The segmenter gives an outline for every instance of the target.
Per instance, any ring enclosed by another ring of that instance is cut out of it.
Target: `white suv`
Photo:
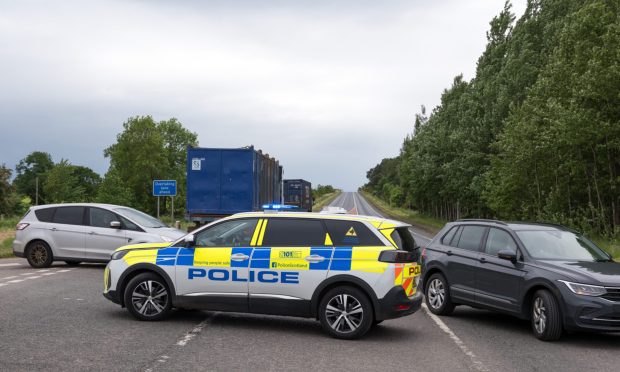
[[[13,253],[19,257],[25,257],[31,266],[38,268],[47,267],[54,261],[64,261],[72,266],[83,262],[107,262],[116,248],[129,244],[138,243],[171,242],[186,234],[182,231],[167,227],[164,223],[142,212],[128,207],[103,204],[84,203],[82,204],[66,204],[33,206],[16,226],[16,235],[13,245]]]

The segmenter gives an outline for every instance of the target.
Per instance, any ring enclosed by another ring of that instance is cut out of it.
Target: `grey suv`
[[[422,283],[429,310],[438,315],[449,315],[456,305],[467,305],[499,311],[525,319],[530,319],[533,332],[536,337],[543,340],[555,340],[561,337],[563,330],[620,331],[620,266],[605,252],[579,233],[560,225],[522,222],[512,223],[490,220],[461,220],[447,224],[422,252]]]
[[[16,226],[16,235],[13,245],[13,253],[19,257],[25,257],[31,266],[39,268],[50,266],[53,261],[59,260],[75,266],[81,262],[107,262],[116,248],[129,244],[163,242],[171,242],[186,234],[182,231],[167,227],[164,223],[140,211],[127,207],[115,205],[86,203],[82,204],[66,204],[33,206]]]

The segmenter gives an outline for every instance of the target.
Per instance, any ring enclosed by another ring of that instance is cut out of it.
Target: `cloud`
[[[383,158],[397,154],[404,136],[412,130],[413,117],[422,103],[431,108],[438,104],[441,93],[458,73],[472,78],[477,59],[483,50],[489,20],[502,9],[504,0],[452,1],[435,2],[419,1],[370,2],[342,1],[259,1],[134,1],[68,1],[60,3],[40,1],[0,2],[0,79],[3,83],[0,92],[0,161],[12,166],[32,150],[49,151],[57,161],[64,157],[102,173],[108,168],[102,150],[113,143],[123,121],[130,116],[151,114],[158,120],[177,117],[188,129],[198,133],[201,146],[236,147],[253,144],[279,159],[288,176],[352,190],[365,183],[365,172]]]

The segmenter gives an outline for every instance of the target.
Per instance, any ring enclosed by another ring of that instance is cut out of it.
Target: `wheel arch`
[[[116,288],[120,301],[121,306],[125,308],[124,297],[124,292],[126,287],[130,280],[140,274],[150,272],[157,274],[163,278],[169,290],[174,304],[176,297],[176,293],[173,280],[169,276],[164,270],[156,265],[149,263],[139,263],[129,267],[120,277]]]
[[[562,300],[561,302],[561,294],[558,288],[552,284],[546,281],[537,281],[527,286],[527,289],[524,290],[524,294],[522,298],[520,314],[523,319],[530,319],[531,315],[530,311],[532,304],[532,300],[535,293],[539,290],[546,290],[550,292],[557,302],[560,311],[561,319],[564,312],[564,305]]]
[[[321,283],[315,290],[311,299],[311,317],[318,319],[318,308],[322,297],[330,290],[336,287],[346,285],[354,287],[360,290],[367,295],[371,302],[373,309],[374,316],[376,317],[377,313],[380,309],[380,305],[376,294],[370,285],[361,279],[351,275],[337,275],[328,278]]]
[[[422,278],[422,289],[423,293],[426,293],[426,286],[429,278],[433,275],[438,273],[442,275],[446,281],[447,286],[449,291],[449,283],[445,274],[441,268],[436,266],[432,266],[434,267],[429,268],[424,274]]]

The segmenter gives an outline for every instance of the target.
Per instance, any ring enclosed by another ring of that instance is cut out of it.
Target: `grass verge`
[[[616,261],[620,261],[620,241],[616,240],[612,240],[598,237],[593,237],[595,238],[591,238],[597,245],[608,253],[612,255]]]
[[[0,236],[5,236],[2,238],[0,238],[0,258],[3,258],[14,257],[12,249],[12,245],[14,238],[14,233],[13,236],[6,237],[6,235],[1,233],[4,233],[4,231],[0,231]]]
[[[323,208],[324,207],[330,204],[341,192],[341,190],[336,190],[336,191],[332,193],[326,194],[316,199],[314,204],[312,208],[314,212],[320,212]]]
[[[429,232],[434,235],[445,225],[446,221],[445,221],[420,214],[419,212],[403,208],[393,207],[384,201],[365,191],[361,191],[364,198],[368,201],[385,216],[394,219],[409,223]]]

